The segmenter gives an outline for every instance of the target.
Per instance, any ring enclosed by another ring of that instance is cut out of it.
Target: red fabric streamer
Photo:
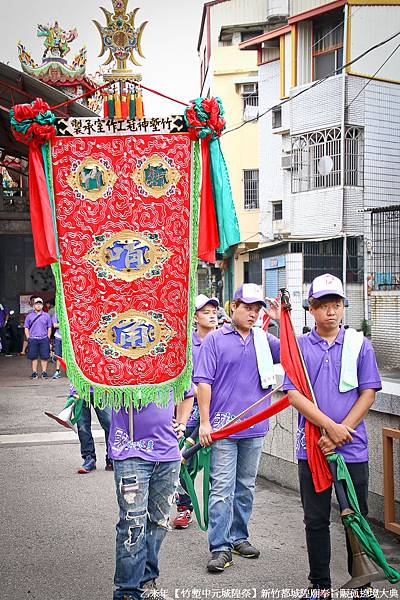
[[[36,98],[32,104],[17,105],[13,107],[13,117],[15,121],[12,130],[15,138],[23,142],[29,146],[29,184],[30,212],[36,263],[37,267],[42,267],[57,261],[56,246],[51,206],[48,191],[41,150],[41,145],[55,136],[56,132],[55,127],[48,123],[41,123],[38,116],[49,111],[49,105],[40,98]],[[24,133],[15,128],[20,122],[29,120],[33,120]]]
[[[207,142],[203,140],[201,142],[202,166],[202,176],[200,206],[199,226],[198,247],[198,257],[202,260],[215,264],[216,258],[215,251],[219,244],[219,238],[216,213],[212,190],[212,186],[210,174],[209,153]]]
[[[224,427],[210,434],[213,441],[225,438],[239,432],[251,427],[256,424],[280,412],[288,407],[289,403],[287,395],[286,395],[279,400],[275,402],[266,408],[250,416],[245,419]]]
[[[299,392],[312,401],[312,394],[308,384],[307,377],[303,365],[300,353],[290,319],[288,310],[284,308],[281,312],[280,329],[280,352],[281,364],[289,378]],[[329,488],[332,483],[332,477],[326,460],[318,445],[318,441],[321,437],[320,428],[306,420],[306,440],[308,461],[309,463],[316,492],[321,492]]]
[[[207,98],[201,100],[201,107],[198,102],[190,104],[185,113],[189,128],[189,134],[192,140],[201,140],[202,166],[202,179],[200,199],[199,229],[198,250],[198,257],[202,260],[212,263],[216,262],[216,250],[220,244],[215,203],[212,186],[212,180],[210,166],[209,146],[208,145],[211,138],[220,136],[225,126],[225,121],[220,115],[220,108],[218,103],[215,98]],[[201,121],[199,115],[205,114],[201,112],[204,111],[208,116],[207,121]]]
[[[268,332],[268,328],[270,323],[270,318],[268,314],[264,308],[262,314],[261,320],[262,318],[262,326],[261,324],[262,329],[266,332]]]

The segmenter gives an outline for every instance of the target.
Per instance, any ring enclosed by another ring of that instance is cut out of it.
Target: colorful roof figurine
[[[93,87],[90,81],[85,75],[86,67],[86,47],[81,48],[70,65],[64,57],[70,52],[70,43],[76,39],[78,35],[75,28],[68,31],[62,29],[57,20],[53,25],[38,25],[37,36],[44,38],[44,43],[45,49],[43,55],[41,64],[36,63],[24,45],[20,41],[18,44],[18,54],[22,70],[26,73],[46,83],[55,87],[67,87],[76,85],[80,85],[87,89],[91,89]]]

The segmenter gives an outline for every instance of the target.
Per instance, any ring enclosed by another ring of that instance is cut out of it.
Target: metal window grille
[[[277,106],[272,109],[272,128],[280,128],[282,125],[282,110],[281,106]]]
[[[273,221],[282,220],[283,216],[282,202],[276,202],[272,204],[272,219]]]
[[[343,278],[343,238],[337,238],[318,242],[290,242],[290,252],[303,253],[304,282],[311,283],[314,278],[328,272],[336,276],[341,279]],[[360,283],[363,279],[363,247],[361,238],[347,238],[346,276],[347,283]]]
[[[259,209],[259,172],[257,168],[252,170],[243,170],[244,192],[244,210]]]
[[[361,128],[356,127],[347,127],[345,134],[345,186],[363,186],[364,158],[363,136]]]
[[[258,95],[258,83],[252,84],[243,84],[242,89],[243,107],[243,111],[248,106],[258,107],[259,102]]]
[[[316,189],[332,187],[340,185],[341,171],[341,131],[340,126],[316,132],[313,132],[292,137],[291,144],[291,172],[292,194]],[[363,185],[363,137],[361,128],[348,126],[345,133],[345,185],[359,186]],[[329,173],[325,174],[322,168],[323,161],[332,160],[332,167]]]
[[[371,217],[372,241],[372,265],[373,269],[372,276],[372,281],[373,289],[378,290],[400,290],[400,206],[389,207],[372,212]]]

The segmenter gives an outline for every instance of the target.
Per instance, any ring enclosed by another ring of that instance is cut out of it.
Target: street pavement
[[[0,356],[0,396],[1,524],[0,600],[108,600],[112,598],[114,562],[115,527],[117,513],[113,474],[104,470],[105,447],[103,433],[95,417],[93,418],[98,459],[98,471],[85,475],[76,474],[81,462],[77,435],[65,430],[44,415],[44,410],[60,413],[68,393],[68,383],[65,377],[60,380],[29,380],[30,368],[26,358]],[[193,522],[186,531],[170,531],[161,549],[159,586],[173,598],[187,600],[200,600],[212,598],[294,598],[307,584],[307,562],[300,501],[297,493],[260,478],[257,484],[255,503],[250,528],[250,539],[261,551],[260,559],[252,560],[234,557],[234,565],[221,574],[209,575],[205,568],[208,554],[206,534]],[[334,509],[332,528],[332,567],[333,585],[338,588],[347,581],[343,528]],[[400,569],[400,539],[374,524],[373,528],[390,564]],[[400,598],[400,586],[378,581],[375,585],[378,597]],[[49,368],[50,376],[54,370],[53,366]]]

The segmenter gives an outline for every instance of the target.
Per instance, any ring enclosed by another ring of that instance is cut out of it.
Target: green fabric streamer
[[[73,418],[70,419],[71,424],[74,425],[78,422],[81,417],[83,408],[83,399],[71,395],[68,399],[66,405],[65,403],[64,409],[69,407],[73,404],[75,404],[74,409],[74,414]]]
[[[343,521],[345,526],[352,529],[363,549],[372,561],[382,569],[388,581],[393,584],[400,581],[400,574],[388,564],[381,548],[372,531],[368,521],[361,515],[357,497],[352,480],[343,457],[339,454],[335,453],[326,457],[329,462],[336,462],[338,480],[342,480],[345,482],[347,495],[350,506],[354,512],[354,514],[343,517]]]
[[[186,487],[186,489],[191,499],[197,522],[201,530],[207,531],[208,527],[208,510],[210,486],[210,469],[211,447],[202,447],[192,458],[191,472],[190,473],[186,464],[181,464],[181,470],[180,472],[184,480]],[[203,519],[202,519],[200,507],[194,484],[196,478],[198,473],[203,470]]]
[[[216,252],[223,253],[230,247],[240,242],[240,233],[238,221],[234,204],[228,171],[224,157],[221,148],[219,138],[209,140],[209,145],[211,173],[213,192],[217,216],[220,245]]]
[[[63,289],[61,269],[59,262],[51,265],[56,284],[56,310],[60,326],[60,331],[63,342],[63,358],[67,367],[67,376],[80,397],[90,406],[92,392],[93,405],[103,409],[108,406],[118,411],[123,405],[127,410],[131,404],[137,409],[145,406],[152,402],[160,406],[168,406],[170,394],[172,390],[175,402],[180,401],[183,397],[184,393],[190,386],[192,374],[192,357],[191,340],[192,320],[194,313],[194,301],[196,289],[198,226],[200,178],[201,173],[199,143],[193,143],[191,178],[191,260],[189,270],[189,309],[187,329],[187,344],[186,365],[181,374],[175,378],[167,382],[159,384],[149,384],[113,387],[92,382],[85,376],[77,365],[71,339]],[[48,176],[49,195],[54,205],[54,193],[50,169]],[[47,161],[51,160],[50,149],[47,144]]]

